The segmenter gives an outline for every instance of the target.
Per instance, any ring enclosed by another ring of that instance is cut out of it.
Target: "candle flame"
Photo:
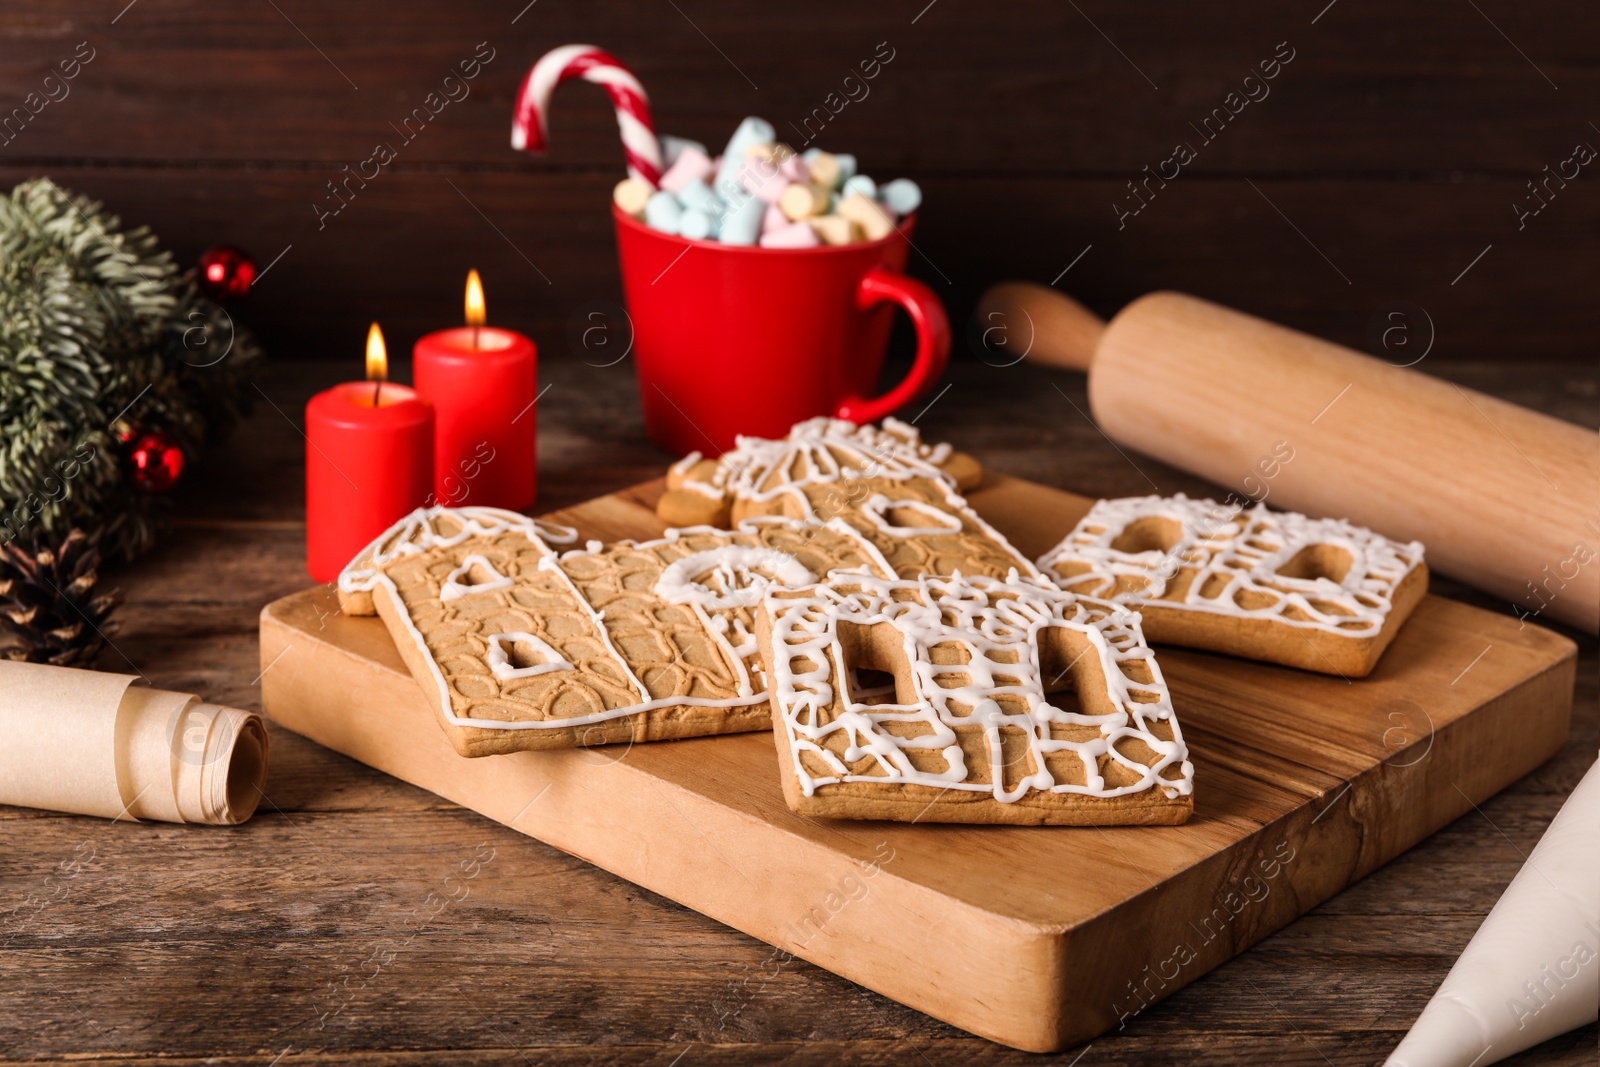
[[[477,271],[473,268],[468,274],[465,293],[465,319],[468,326],[476,328],[484,325],[486,318],[486,305],[481,280]]]
[[[385,381],[387,374],[387,358],[385,341],[378,324],[374,321],[370,326],[366,344],[366,378],[371,381]]]

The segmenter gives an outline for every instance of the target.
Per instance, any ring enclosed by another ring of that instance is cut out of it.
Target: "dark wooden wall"
[[[1530,205],[1526,183],[1600,139],[1600,8],[1573,0],[1334,0],[1213,4],[940,0],[785,5],[686,0],[647,4],[574,0],[362,0],[40,0],[0,3],[0,115],[17,106],[86,40],[95,57],[0,149],[0,180],[47,174],[154,228],[186,263],[215,241],[243,244],[265,265],[287,249],[240,311],[278,354],[358,361],[365,321],[380,318],[396,344],[458,319],[461,279],[469,265],[484,271],[493,320],[533,332],[550,359],[567,353],[567,325],[580,306],[618,296],[606,197],[622,166],[609,106],[599,89],[568,85],[555,99],[552,153],[540,160],[514,152],[507,141],[512,98],[527,66],[548,47],[576,40],[602,44],[632,65],[650,92],[662,130],[720,143],[743,114],[764,114],[782,130],[808,114],[884,41],[895,57],[819,138],[823,146],[856,152],[872,175],[916,177],[927,193],[915,272],[941,292],[960,323],[987,282],[1018,275],[1058,285],[1106,312],[1148,289],[1177,287],[1364,348],[1371,318],[1396,300],[1425,308],[1438,334],[1430,359],[1593,360],[1600,319],[1594,281],[1600,221],[1600,159],[1586,166],[1519,228],[1514,202]],[[408,145],[392,128],[482,42],[494,53],[465,100],[450,104]],[[1210,144],[1192,129],[1283,43],[1295,56]],[[319,230],[325,183],[369,156],[380,141],[396,146],[399,156]],[[1185,139],[1199,156],[1120,228],[1113,203],[1132,205],[1126,183],[1165,159]]]

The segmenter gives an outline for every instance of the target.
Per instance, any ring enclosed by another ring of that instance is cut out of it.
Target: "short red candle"
[[[484,326],[450,329],[425,335],[414,346],[414,380],[418,393],[433,405],[436,413],[434,490],[438,503],[448,506],[489,506],[521,511],[532,506],[536,495],[536,347],[531,339],[514,331]]]
[[[536,347],[530,339],[517,332],[485,326],[486,308],[481,280],[476,269],[468,273],[464,296],[465,328],[441,331],[423,337],[414,347],[414,374],[417,391],[436,408],[433,502],[447,506],[473,505],[522,510],[532,507],[536,494]]]
[[[413,389],[393,383],[347,382],[314,396],[306,407],[306,489],[307,567],[318,582],[333,581],[357,553],[407,513],[427,503],[433,485],[434,410]]]

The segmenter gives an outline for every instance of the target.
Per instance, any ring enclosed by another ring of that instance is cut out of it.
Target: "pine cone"
[[[96,540],[75,527],[56,550],[42,546],[36,535],[31,553],[11,542],[0,548],[0,647],[0,658],[63,666],[90,666],[119,625],[109,617],[122,599],[119,591],[96,593],[100,557]]]

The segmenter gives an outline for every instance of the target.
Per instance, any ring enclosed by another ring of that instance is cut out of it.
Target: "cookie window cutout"
[[[461,564],[448,574],[440,590],[440,601],[447,602],[476,593],[486,593],[509,588],[514,584],[510,577],[500,573],[488,559],[478,554],[472,554],[465,557]]]
[[[1258,505],[1248,508],[1179,496],[1100,500],[1063,541],[1039,560],[1039,568],[1063,589],[1110,600],[1142,613],[1145,633],[1152,642],[1185,645],[1350,677],[1366,676],[1426,590],[1427,572],[1421,543],[1401,544],[1339,519],[1315,519]]]
[[[575,667],[540,637],[523,631],[493,634],[487,640],[485,662],[494,676],[502,681],[533,677],[553,671],[573,671]]]
[[[763,626],[786,799],[793,810],[806,815],[926,822],[1098,825],[1182,823],[1192,811],[1192,770],[1160,668],[1139,633],[1137,616],[1106,603],[1065,593],[1039,578],[933,577],[891,580],[839,575],[810,590],[776,592],[766,601]]]

